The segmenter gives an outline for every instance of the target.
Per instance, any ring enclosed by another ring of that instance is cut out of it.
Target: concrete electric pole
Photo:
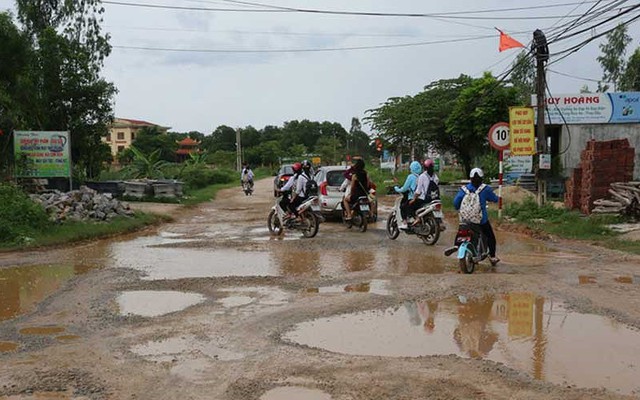
[[[236,159],[237,167],[237,171],[239,172],[241,171],[242,163],[242,156],[241,141],[240,128],[236,128],[236,137],[237,157],[237,161]]]
[[[546,86],[545,65],[549,58],[549,52],[546,38],[543,32],[539,29],[533,32],[533,47],[535,51],[536,61],[536,81],[537,103],[537,152],[539,157],[548,153],[547,138],[546,138],[544,114],[545,108],[545,94]],[[538,162],[536,177],[537,181],[537,202],[540,206],[544,204],[546,197],[546,182],[543,175],[545,173],[540,168],[540,163]]]

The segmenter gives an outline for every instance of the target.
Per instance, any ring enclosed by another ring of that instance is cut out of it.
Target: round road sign
[[[510,147],[510,143],[509,124],[505,122],[500,122],[495,124],[489,129],[488,138],[490,145],[494,148],[498,150],[505,150]]]

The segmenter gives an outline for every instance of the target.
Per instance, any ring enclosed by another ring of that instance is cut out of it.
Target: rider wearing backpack
[[[496,256],[496,238],[489,220],[486,205],[487,201],[496,203],[500,200],[493,191],[491,187],[482,183],[484,174],[480,168],[473,168],[470,173],[471,182],[459,190],[454,200],[454,205],[455,209],[460,211],[460,218],[472,223],[478,224],[483,234],[487,239],[490,256],[490,260],[493,265],[500,261]]]
[[[353,207],[360,197],[368,196],[370,183],[367,172],[366,173],[364,160],[360,159],[356,159],[353,165],[350,169],[351,171],[349,180],[349,188],[343,200],[343,205],[346,211],[346,215],[345,220],[349,220],[352,219],[353,213]]]
[[[311,174],[311,164],[308,160],[304,160],[301,165],[302,167],[302,172],[298,177],[291,201],[290,208],[293,213],[297,216],[297,207],[301,205],[310,195],[314,195],[314,193],[307,193],[315,187],[317,192],[317,183],[312,179]]]

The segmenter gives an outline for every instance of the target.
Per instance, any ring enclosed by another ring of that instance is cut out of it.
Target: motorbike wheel
[[[396,215],[392,213],[388,218],[387,221],[386,228],[387,236],[392,240],[394,240],[399,236],[400,232],[397,221]]]
[[[308,225],[307,229],[302,229],[302,233],[305,238],[313,238],[318,232],[319,227],[319,223],[316,215],[308,211],[306,211],[302,214],[304,222]]]
[[[473,260],[473,256],[469,253],[467,253],[463,259],[459,259],[459,265],[461,272],[467,274],[471,274],[474,272],[475,268],[475,264]]]
[[[368,221],[368,217],[362,214],[360,214],[360,223],[359,228],[361,232],[366,232],[367,230]]]
[[[440,233],[440,228],[438,222],[433,216],[429,216],[425,219],[424,223],[429,225],[430,234],[425,235],[421,235],[420,237],[426,245],[435,245],[439,239]]]
[[[281,235],[284,231],[284,230],[276,214],[275,210],[271,210],[268,217],[267,223],[270,233],[277,235]]]

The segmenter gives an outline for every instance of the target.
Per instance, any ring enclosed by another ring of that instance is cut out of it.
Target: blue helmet
[[[410,171],[415,174],[420,174],[422,171],[422,167],[419,161],[412,161],[410,165]]]

